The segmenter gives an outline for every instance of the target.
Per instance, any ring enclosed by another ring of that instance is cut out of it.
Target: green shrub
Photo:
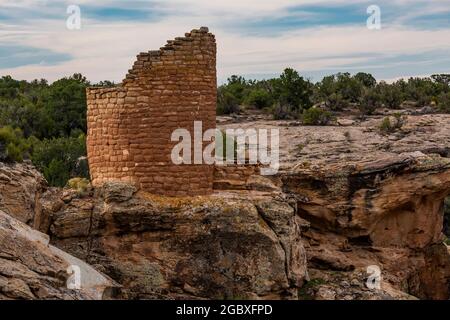
[[[422,78],[417,77],[415,78],[411,78],[405,83],[404,88],[404,94],[407,100],[415,101],[418,107],[423,107],[428,105],[432,102],[432,97],[436,95],[436,89],[438,88],[431,78],[426,77]]]
[[[378,97],[379,101],[387,107],[393,109],[398,109],[403,101],[403,96],[401,88],[399,83],[388,84],[383,81],[378,84],[376,88],[376,92],[378,93]]]
[[[352,103],[359,103],[365,90],[371,90],[376,87],[377,83],[375,78],[370,74],[361,72],[353,76],[349,73],[338,73],[334,75],[324,77],[322,80],[315,85],[315,102],[320,103],[324,101],[329,109],[335,111],[340,111],[344,108]]]
[[[304,125],[327,125],[334,120],[334,117],[331,112],[318,108],[311,108],[303,111],[302,117],[302,121]]]
[[[70,178],[70,165],[63,160],[57,159],[52,159],[48,165],[44,167],[40,167],[41,171],[48,182],[51,186],[61,187],[65,186],[67,182]]]
[[[359,106],[358,106],[360,111],[363,116],[373,114],[376,110],[382,106],[381,100],[381,96],[373,89],[366,89],[362,94],[359,101]]]
[[[335,91],[341,94],[344,99],[352,103],[356,103],[358,102],[364,88],[364,85],[354,75],[353,77],[348,73],[339,73],[335,75],[336,82],[335,85]]]
[[[77,192],[81,194],[84,193],[91,187],[90,182],[88,179],[84,178],[76,177],[78,178],[73,178],[68,181],[67,186],[72,189],[76,190]]]
[[[405,123],[406,121],[406,117],[405,117],[399,113],[395,113],[393,116],[393,121],[391,121],[391,117],[385,117],[379,127],[380,131],[385,134],[393,133],[394,132],[401,129]]]
[[[17,128],[15,129],[9,126],[5,126],[7,127],[0,128],[0,161],[17,162],[21,162],[25,158],[29,157],[30,145],[28,141],[24,138],[21,130]]]
[[[272,99],[271,96],[266,90],[262,89],[256,89],[251,91],[245,100],[245,104],[251,106],[253,106],[259,109],[264,109],[270,107],[272,103]]]
[[[78,137],[60,138],[50,139],[45,139],[36,143],[33,149],[32,160],[35,166],[43,173],[49,184],[53,186],[64,187],[71,177],[80,176],[80,173],[77,169],[81,159],[86,156],[86,151],[85,136],[81,135]],[[89,178],[88,171],[82,173],[82,178]]]
[[[438,96],[437,100],[437,104],[439,111],[446,113],[450,113],[450,92],[448,93],[443,93]]]
[[[372,88],[376,86],[377,84],[377,82],[375,78],[371,74],[367,73],[359,72],[353,77],[357,80],[364,86],[368,88]]]
[[[81,130],[86,133],[86,114],[87,110],[86,97],[86,88],[90,83],[80,74],[74,74],[73,76],[56,81],[50,85],[48,89],[43,95],[43,99],[45,108],[45,112],[49,115],[52,123],[53,136],[69,136],[73,130]]]
[[[227,91],[224,89],[219,89],[217,99],[217,113],[220,115],[225,115],[230,114],[239,113],[240,109],[240,106],[239,99],[235,97],[232,93]]]
[[[301,77],[297,71],[288,67],[277,79],[273,79],[272,83],[274,99],[284,108],[288,107],[293,113],[300,113],[304,109],[310,108],[313,104],[311,99],[313,92],[313,86],[311,82]]]
[[[301,115],[298,110],[290,106],[291,105],[282,104],[278,102],[278,103],[274,104],[271,109],[270,111],[273,116],[275,120],[287,120],[298,119]]]
[[[239,113],[240,107],[243,103],[248,92],[250,85],[244,78],[239,76],[233,75],[228,80],[226,84],[222,85],[218,88],[217,101],[217,110],[218,114],[228,114]]]
[[[379,127],[380,131],[384,133],[390,133],[392,130],[392,125],[389,117],[385,117]]]
[[[326,99],[325,103],[328,109],[332,110],[333,111],[341,111],[349,105],[348,101],[344,99],[342,95],[339,93],[333,93]]]

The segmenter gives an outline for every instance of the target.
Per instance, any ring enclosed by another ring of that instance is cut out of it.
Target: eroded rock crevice
[[[309,171],[282,173],[276,177],[257,179],[251,175],[235,190],[226,181],[226,174],[220,177],[227,190],[217,190],[213,196],[190,198],[169,198],[149,195],[128,184],[112,183],[84,192],[43,187],[35,191],[41,205],[30,207],[28,224],[49,235],[52,245],[87,263],[112,283],[103,290],[120,299],[203,299],[207,298],[230,299],[305,299],[445,299],[449,298],[450,256],[445,245],[445,218],[448,207],[444,200],[448,194],[450,175],[447,161],[433,157],[420,155],[407,160],[408,166],[392,167],[387,160],[375,169],[368,167],[331,172]],[[32,284],[17,273],[5,276],[5,271],[18,260],[22,268],[30,268],[30,279],[44,277],[27,259],[28,251],[12,252],[2,245],[0,261],[2,266],[0,298],[46,298],[85,299],[93,295],[75,295],[63,288],[68,276],[64,265],[55,276],[60,280],[45,283],[33,280]],[[382,286],[380,290],[367,289],[367,267],[376,265],[381,268]],[[42,287],[54,288],[48,297],[40,291]],[[13,179],[22,180],[20,173],[4,185],[8,189]],[[10,210],[8,216],[15,221],[21,218]],[[28,192],[25,185],[14,192]],[[18,207],[27,207],[26,203],[15,202]],[[5,192],[2,197],[13,197],[13,193]],[[20,171],[22,166],[16,165],[15,170]]]
[[[317,128],[282,127],[281,154],[282,168],[277,176],[265,177],[258,175],[258,166],[217,167],[214,176],[214,195],[200,197],[172,198],[150,195],[126,184],[114,183],[82,192],[75,190],[49,188],[40,174],[28,164],[0,164],[0,207],[7,215],[0,217],[1,239],[12,246],[11,235],[18,236],[8,227],[14,220],[42,232],[38,238],[50,239],[53,248],[61,250],[63,264],[35,263],[35,255],[53,255],[48,244],[37,247],[34,240],[25,240],[17,249],[0,246],[0,298],[59,299],[92,299],[92,291],[83,291],[81,295],[65,290],[64,283],[68,276],[66,267],[77,258],[90,267],[89,271],[106,279],[108,284],[102,293],[122,299],[203,299],[207,298],[236,299],[445,299],[449,298],[450,265],[448,248],[445,244],[449,229],[450,160],[436,152],[415,151],[443,147],[445,132],[438,131],[422,146],[418,137],[412,134],[391,142],[390,153],[379,149],[387,137],[375,137],[363,123],[361,127],[351,127],[355,153],[337,154],[347,142],[339,142],[340,127]],[[323,143],[312,141],[302,152],[290,158],[286,150],[304,132],[317,130],[317,139],[329,139],[327,152],[323,152]],[[370,267],[379,267],[382,286],[378,289],[367,288]],[[362,131],[363,145],[357,139],[358,129]],[[54,275],[47,275],[46,269],[57,270]],[[447,119],[435,115],[439,122]],[[448,127],[442,123],[436,130]],[[33,231],[30,227],[23,236]]]
[[[444,202],[450,191],[450,162],[444,158],[417,153],[406,154],[366,163],[362,166],[338,168],[330,172],[318,170],[300,170],[298,174],[291,172],[283,177],[283,190],[297,196],[299,214],[311,223],[311,227],[303,236],[308,257],[308,267],[312,274],[321,278],[328,278],[333,271],[346,272],[351,279],[355,273],[366,274],[367,267],[374,265],[379,266],[385,278],[395,289],[420,298],[429,299],[448,299],[450,295],[449,289],[450,279],[450,259],[442,230],[445,225]],[[353,281],[364,288],[364,278],[360,276]],[[328,286],[326,290],[347,292],[338,284],[334,290]],[[344,284],[350,281],[341,280]]]
[[[126,184],[110,183],[90,194],[80,195],[73,191],[71,196],[63,195],[70,200],[55,214],[50,229],[51,243],[76,256],[82,258],[123,285],[122,298],[132,299],[157,298],[177,299],[182,298],[208,298],[233,299],[237,298],[274,299],[296,298],[299,287],[303,284],[306,274],[306,254],[302,245],[297,218],[292,207],[268,194],[259,194],[253,198],[235,193],[217,194],[211,197],[175,199],[154,196],[141,192],[134,194]],[[89,212],[94,212],[94,224],[89,218]],[[87,207],[86,214],[73,215],[74,211],[84,212]],[[262,215],[270,223],[262,221]]]

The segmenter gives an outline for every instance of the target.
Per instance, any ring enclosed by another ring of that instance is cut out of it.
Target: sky
[[[413,76],[427,76],[437,73],[450,73],[450,0],[357,0],[353,1],[335,0],[128,0],[0,0],[0,76],[9,75],[17,79],[31,80],[44,78],[52,81],[76,73],[81,73],[93,82],[105,80],[120,82],[131,67],[138,53],[158,49],[168,40],[205,25],[216,35],[218,46],[218,80],[221,84],[230,76],[235,74],[255,79],[276,77],[287,67],[293,68],[312,81],[320,81],[323,76],[341,72],[357,73],[361,71],[371,73],[379,80],[392,81]],[[71,4],[80,7],[80,29],[71,30],[65,25],[71,14],[66,11]],[[376,5],[380,10],[380,29],[368,28],[367,21],[372,14],[366,11],[370,5]]]

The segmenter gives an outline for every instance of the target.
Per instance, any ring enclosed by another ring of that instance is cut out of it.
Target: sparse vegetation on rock
[[[371,74],[361,72],[354,75],[347,73],[339,73],[325,77],[315,84],[304,78],[296,71],[292,69],[286,69],[279,78],[258,81],[245,79],[238,76],[231,77],[226,84],[219,87],[218,106],[218,114],[225,114],[238,113],[247,106],[268,110],[277,120],[294,119],[301,119],[305,110],[309,109],[313,105],[319,105],[325,107],[331,113],[342,112],[348,108],[358,108],[362,118],[375,113],[383,108],[394,109],[400,109],[404,104],[418,109],[422,108],[420,112],[426,112],[430,113],[434,110],[446,113],[450,113],[450,98],[449,75],[444,74],[432,76],[428,78],[411,78],[407,80],[402,79],[390,84],[383,81],[378,82]]]
[[[67,186],[72,189],[76,190],[78,193],[82,194],[86,192],[91,186],[89,180],[85,178],[73,178],[68,181]]]
[[[311,108],[303,111],[302,117],[302,121],[304,125],[327,125],[331,123],[334,119],[334,118],[331,112],[318,108]]]
[[[381,133],[385,134],[389,134],[397,131],[401,129],[404,125],[406,121],[406,117],[399,113],[395,113],[392,117],[385,117],[382,121],[379,127]]]

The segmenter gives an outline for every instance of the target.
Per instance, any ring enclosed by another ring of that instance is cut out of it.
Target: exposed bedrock
[[[124,286],[122,299],[145,299],[162,298],[169,299],[188,298],[201,299],[205,298],[232,299],[243,298],[266,299],[294,299],[306,276],[306,254],[300,240],[299,220],[292,207],[281,199],[261,194],[252,196],[235,194],[220,194],[210,197],[174,199],[151,196],[144,193],[134,194],[134,187],[115,183],[108,183],[101,189],[97,189],[95,194],[80,196],[73,192],[65,192],[62,208],[55,214],[49,231],[56,246],[86,261],[105,273]]]
[[[316,227],[322,230],[328,230],[345,236],[356,241],[366,238],[368,242],[376,246],[394,246],[420,249],[442,241],[444,200],[450,192],[450,160],[436,156],[426,156],[420,153],[413,153],[382,159],[378,161],[337,168],[325,167],[320,170],[302,170],[289,174],[283,175],[284,191],[294,194],[297,198],[299,215],[307,219]]]
[[[0,300],[29,299],[27,300],[44,299],[82,300],[112,298],[120,286],[113,281],[82,261],[50,245],[48,236],[33,229],[0,210]],[[78,272],[81,277],[76,279],[72,277],[73,272]]]
[[[312,169],[298,168],[288,174],[282,174],[284,191],[296,198],[298,215],[311,222],[311,229],[304,234],[310,269],[351,272],[372,265],[380,265],[386,280],[400,289],[420,298],[449,299],[450,257],[446,247],[443,243],[444,207],[444,200],[450,192],[450,160],[436,155],[425,155],[418,152],[397,155],[370,162],[362,162],[356,165],[324,166]]]
[[[0,249],[0,276],[1,298],[23,298],[88,299],[94,297],[88,292],[67,292],[64,286],[67,279],[67,268],[77,257],[95,277],[87,276],[89,286],[95,283],[88,279],[107,279],[106,295],[126,299],[205,299],[209,298],[302,299],[449,299],[450,257],[447,247],[443,243],[444,199],[450,192],[450,159],[418,153],[408,153],[348,165],[298,166],[275,177],[260,177],[247,168],[248,174],[238,175],[236,170],[218,172],[217,179],[226,190],[217,190],[213,196],[189,198],[169,198],[149,195],[125,184],[113,183],[85,192],[47,188],[41,176],[27,165],[5,165],[4,178],[0,181],[2,201],[0,209],[9,214],[3,216],[2,232],[3,245]],[[380,291],[366,288],[367,266],[380,266],[382,281]],[[10,230],[11,221],[19,225],[19,220],[50,236],[52,248],[45,236],[24,225],[20,232]],[[41,243],[28,239],[38,233]],[[123,287],[116,292],[116,283]],[[75,257],[68,258],[64,252]]]
[[[47,183],[42,175],[37,171],[35,167],[30,164],[8,164],[0,162],[0,209],[24,223],[32,225],[37,218],[36,215],[41,212],[41,204],[39,200],[42,194],[47,189]]]

